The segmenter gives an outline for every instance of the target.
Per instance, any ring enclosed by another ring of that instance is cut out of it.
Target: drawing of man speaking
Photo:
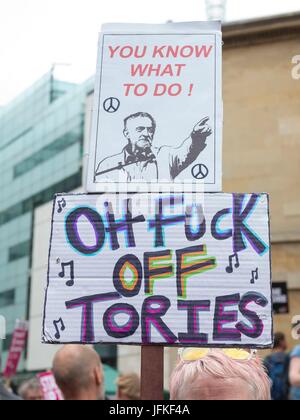
[[[103,181],[112,180],[112,172],[119,171],[120,179],[118,180],[126,182],[136,181],[169,180],[174,181],[178,175],[192,164],[206,147],[206,140],[212,133],[212,129],[207,125],[209,117],[203,118],[200,122],[196,124],[188,138],[177,147],[162,146],[154,148],[153,143],[156,130],[156,123],[153,117],[149,113],[141,112],[127,116],[124,121],[124,128],[123,133],[128,142],[121,153],[107,158],[101,161],[97,168],[95,176],[96,181]]]

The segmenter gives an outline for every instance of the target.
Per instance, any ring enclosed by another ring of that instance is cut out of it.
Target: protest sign
[[[60,390],[57,385],[54,377],[52,372],[50,371],[48,372],[42,373],[37,375],[38,379],[39,379],[43,395],[45,401],[59,401],[63,400],[63,396]]]
[[[93,122],[89,159],[87,192],[159,192],[162,187],[169,188],[170,183],[179,191],[196,191],[218,192],[222,190],[222,133],[223,113],[222,108],[221,55],[222,48],[221,25],[217,22],[201,22],[203,23],[152,25],[105,25],[99,41]]]
[[[3,376],[8,379],[12,378],[16,374],[18,366],[22,353],[25,348],[28,331],[28,322],[24,321],[17,320],[15,329],[13,333],[11,344],[7,360],[5,369],[3,373]]]
[[[272,345],[272,310],[268,196],[264,194],[155,194],[147,194],[57,195],[54,202],[48,275],[43,328],[43,340],[47,343],[109,343],[146,345],[157,344],[161,345],[264,348]]]
[[[288,314],[289,312],[289,303],[288,288],[288,284],[285,282],[275,282],[277,283],[273,283],[272,289],[273,303],[273,308],[274,314]]]

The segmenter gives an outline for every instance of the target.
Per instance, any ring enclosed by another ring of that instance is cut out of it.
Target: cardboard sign
[[[151,25],[105,25],[101,34],[99,44],[92,134],[89,160],[87,192],[157,192],[172,183],[178,191],[196,191],[218,192],[222,190],[222,128],[223,118],[222,103],[221,62],[222,46],[221,25],[217,22],[204,23]]]
[[[48,372],[42,373],[37,375],[38,378],[40,382],[45,402],[46,401],[60,401],[64,399],[62,394],[56,383],[55,379],[52,372],[50,371]]]
[[[273,302],[273,308],[274,314],[288,314],[289,312],[289,303],[288,290],[288,286],[286,282],[278,282],[274,283],[273,284],[272,288]]]
[[[25,348],[28,331],[28,323],[24,321],[17,320],[15,329],[13,333],[12,340],[7,360],[5,369],[3,373],[3,376],[8,379],[13,377],[16,373],[22,353]]]
[[[272,343],[272,311],[268,198],[267,194],[143,194],[57,195],[53,209],[52,230],[43,332],[43,338],[45,343],[92,343],[149,344],[224,347],[269,347]]]

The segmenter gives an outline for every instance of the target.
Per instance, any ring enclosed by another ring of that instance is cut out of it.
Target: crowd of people
[[[255,351],[250,351],[234,349],[201,349],[197,348],[183,349],[179,351],[178,361],[170,381],[170,400],[300,400],[300,346],[296,346],[292,352],[288,355],[286,337],[278,332],[275,336],[275,345],[271,354],[262,361]],[[52,371],[56,382],[65,400],[102,400],[107,399],[105,392],[105,378],[101,360],[97,352],[91,346],[67,345],[58,351],[53,361]],[[0,382],[0,400],[43,400],[44,398],[39,379],[35,377],[22,383],[18,390],[18,396],[14,394],[4,384]],[[127,374],[119,377],[116,384],[117,392],[114,400],[141,400],[140,380],[137,374]]]
[[[300,400],[300,345],[296,346],[291,353],[287,353],[288,346],[285,335],[281,333],[276,333],[274,340],[274,347],[272,352],[264,361],[265,368],[271,381],[271,395],[273,400]]]

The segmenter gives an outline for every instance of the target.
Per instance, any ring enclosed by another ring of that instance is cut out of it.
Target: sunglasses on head
[[[184,348],[179,350],[179,355],[181,360],[185,362],[193,361],[197,361],[202,359],[209,355],[212,351],[212,349],[204,348]],[[216,349],[232,360],[241,361],[248,361],[254,358],[257,354],[257,350],[251,350],[249,353],[247,350],[239,349]]]

